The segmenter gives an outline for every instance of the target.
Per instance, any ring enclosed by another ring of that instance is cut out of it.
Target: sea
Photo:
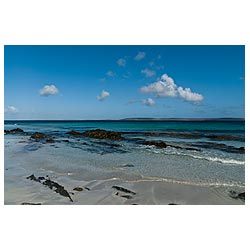
[[[96,121],[74,120],[62,120],[58,121],[44,120],[28,120],[4,121],[5,130],[20,128],[28,133],[41,132],[52,136],[55,141],[54,145],[34,143],[24,145],[22,149],[30,152],[39,151],[44,159],[48,157],[51,165],[56,166],[58,171],[65,172],[71,172],[78,171],[79,176],[82,176],[89,180],[93,178],[98,179],[99,172],[102,176],[115,173],[122,176],[127,176],[139,175],[148,179],[186,183],[205,186],[220,186],[245,188],[245,120],[187,120],[100,120]],[[97,129],[102,129],[110,131],[122,132],[123,140],[105,140],[86,137],[75,137],[66,133],[70,131],[82,132]],[[164,141],[167,146],[162,148],[142,143],[146,141]],[[17,135],[14,134],[5,134],[5,146]],[[87,169],[97,174],[87,176]],[[49,152],[53,150],[53,158]]]

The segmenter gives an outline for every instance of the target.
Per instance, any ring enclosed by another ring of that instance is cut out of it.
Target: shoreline
[[[163,178],[145,176],[127,173],[123,167],[115,170],[111,169],[106,170],[96,169],[92,165],[90,169],[83,165],[76,165],[72,162],[67,168],[67,172],[63,171],[58,164],[56,156],[60,157],[54,143],[43,144],[41,149],[37,142],[37,148],[32,148],[27,151],[23,150],[30,142],[27,136],[15,134],[7,139],[5,137],[5,168],[4,172],[5,182],[5,190],[4,201],[5,205],[10,204],[34,204],[49,205],[53,204],[76,205],[84,204],[92,205],[96,204],[107,205],[170,205],[174,204],[183,205],[243,205],[246,203],[237,196],[245,191],[245,187],[225,186],[220,185],[192,184],[187,182]],[[64,195],[66,190],[74,202],[72,202]],[[34,180],[26,178],[32,175],[35,176]],[[42,181],[33,181],[38,178]],[[60,165],[64,164],[62,159]],[[46,159],[42,157],[46,155]]]

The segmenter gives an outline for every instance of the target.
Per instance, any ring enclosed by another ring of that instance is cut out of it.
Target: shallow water
[[[215,144],[222,144],[237,147],[244,147],[244,141],[218,141],[205,138],[192,139],[174,138],[162,135],[158,136],[146,136],[142,134],[124,134],[125,140],[118,141],[102,140],[83,137],[78,138],[64,134],[73,128],[77,131],[83,131],[93,123],[87,123],[83,128],[82,123],[55,123],[52,127],[50,122],[47,123],[37,122],[18,124],[18,122],[13,124],[7,123],[4,129],[10,129],[18,127],[23,129],[28,132],[40,131],[53,135],[56,142],[51,144],[44,144],[40,142],[29,141],[29,135],[5,134],[5,189],[6,193],[14,193],[15,187],[20,186],[20,191],[29,182],[24,179],[30,175],[43,176],[48,175],[53,179],[59,180],[68,186],[72,182],[82,181],[87,183],[93,181],[113,180],[128,181],[154,181],[178,183],[183,183],[207,187],[220,187],[224,190],[244,190],[245,182],[245,154],[226,152],[227,146],[218,149],[212,148],[199,148],[199,143],[204,143],[211,142]],[[170,147],[164,148],[157,148],[153,146],[140,145],[137,140],[132,140],[139,137],[147,141],[154,140],[160,140],[177,145],[185,148],[178,148]],[[231,126],[223,124],[223,128],[227,127],[227,134],[237,134],[244,138],[244,132],[241,124]],[[137,123],[136,127],[126,127],[133,132],[140,130],[149,129],[149,125],[144,126],[142,123],[140,128]],[[104,124],[98,123],[100,128],[113,127],[115,122],[110,123],[105,122]],[[195,144],[200,151],[186,150],[185,146]],[[206,126],[211,132],[211,128],[216,126],[216,133],[218,133],[218,124],[212,124]],[[124,125],[120,123],[115,130],[125,130]],[[70,142],[63,142],[66,138]],[[223,134],[226,133],[224,129]]]

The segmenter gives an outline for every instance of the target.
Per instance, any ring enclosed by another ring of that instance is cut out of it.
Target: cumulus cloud
[[[192,102],[201,102],[203,100],[203,96],[200,94],[192,92],[190,88],[187,88],[183,89],[182,87],[178,87],[177,91],[178,91],[180,97],[187,101]]]
[[[177,87],[174,82],[174,80],[170,77],[167,76],[167,74],[163,74],[165,75],[162,75],[161,80],[158,81],[148,85],[141,88],[141,92],[147,94],[154,94],[158,97],[176,97],[177,95],[177,90],[176,92]]]
[[[112,71],[110,70],[106,72],[106,75],[111,77],[115,76],[115,73]]]
[[[97,96],[97,100],[102,101],[109,97],[110,95],[110,93],[104,90],[102,91],[100,96]]]
[[[184,100],[189,102],[196,103],[200,102],[205,98],[200,94],[192,92],[190,88],[185,88],[176,85],[173,79],[166,74],[163,74],[159,80],[146,86],[143,86],[140,90],[142,93],[147,94],[153,94],[157,97],[163,97],[161,98],[168,97],[173,97],[180,98]]]
[[[145,70],[141,70],[141,73],[145,74],[146,77],[151,77],[155,75],[155,71],[147,69],[143,69]]]
[[[145,99],[142,100],[142,104],[143,104],[147,106],[151,106],[155,105],[155,101],[153,99],[149,98]]]
[[[126,60],[123,58],[121,58],[117,60],[117,64],[120,66],[125,67],[126,63]]]
[[[139,61],[143,59],[146,55],[146,53],[144,52],[138,52],[138,53],[134,58],[134,60]]]
[[[7,113],[14,114],[18,113],[18,109],[16,107],[12,106],[8,106],[6,110],[5,108],[5,112]]]
[[[56,87],[55,85],[45,85],[40,91],[40,95],[42,96],[46,96],[46,97],[50,95],[54,95],[58,93],[59,93],[59,91]]]

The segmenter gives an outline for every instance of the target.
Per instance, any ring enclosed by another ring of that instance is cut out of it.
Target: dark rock
[[[36,132],[32,134],[30,138],[36,141],[37,142],[38,142],[45,139],[49,138],[49,136],[43,133],[37,132]]]
[[[10,133],[24,133],[24,131],[23,130],[19,128],[15,128],[15,129],[10,130]]]
[[[34,175],[33,173],[32,175],[31,175],[25,178],[28,179],[40,182]]]
[[[63,142],[69,142],[69,140],[63,140]]]
[[[205,137],[210,139],[222,141],[245,141],[245,139],[243,137],[230,135],[206,135]]]
[[[158,148],[166,148],[167,146],[168,145],[164,142],[160,141],[145,141],[141,143],[141,144],[145,145],[154,146]]]
[[[118,191],[115,195],[119,196],[120,197],[128,199],[132,199],[133,197],[130,195],[126,195],[120,194]]]
[[[38,177],[37,179],[41,181],[41,180],[45,180],[45,177]]]
[[[136,195],[136,193],[125,188],[117,186],[112,186],[112,188],[117,190],[120,191],[127,193],[129,193],[135,195]]]
[[[47,143],[55,143],[55,140],[51,139],[47,139],[46,142]]]
[[[120,140],[124,138],[122,137],[120,132],[109,131],[98,129],[94,130],[90,130],[86,131],[83,133],[81,133],[85,136],[99,139],[105,139],[116,140]]]
[[[69,134],[75,136],[82,136],[82,133],[75,131],[73,131],[73,130],[68,132],[65,134]]]
[[[244,202],[245,202],[245,192],[239,193],[238,193],[234,191],[229,191],[229,196],[234,199],[239,199]]]
[[[174,203],[170,203],[167,205],[179,205],[175,203]]]
[[[245,153],[245,147],[239,147],[241,148],[237,148],[240,153]]]
[[[244,147],[240,147],[240,148],[235,147],[221,143],[207,142],[196,142],[198,143],[194,143],[190,144],[193,146],[197,146],[203,148],[214,149],[230,153],[238,153],[242,154],[245,153],[245,149]]]
[[[54,191],[65,197],[67,197],[69,198],[72,203],[73,201],[69,194],[67,190],[63,189],[65,188],[59,184],[55,182],[50,180],[48,176],[47,177],[46,175],[47,179],[43,177],[40,177],[36,178],[33,173],[32,175],[31,175],[26,178],[34,181],[39,182],[44,185],[50,187],[48,188],[53,189],[54,187]]]
[[[43,205],[40,203],[32,203],[28,202],[24,202],[20,204],[23,205]]]
[[[86,187],[84,187],[86,190],[90,191],[90,188]]]
[[[77,187],[72,190],[76,191],[83,191],[83,188],[79,187]]]
[[[239,196],[237,197],[243,201],[245,201],[245,192],[241,193],[240,193],[237,195]]]
[[[22,129],[18,128],[14,128],[16,129],[8,130],[4,130],[5,135],[6,134],[10,134],[10,133],[14,134],[17,133],[21,134],[25,133]]]
[[[122,164],[118,166],[123,168],[130,167],[128,168],[132,167],[136,167],[132,164]]]
[[[182,149],[196,151],[201,151],[201,150],[196,148],[185,146],[178,146],[180,145],[166,143],[162,141],[144,141],[142,142],[138,142],[141,144],[145,145],[154,146],[158,148],[162,148],[171,147],[178,149]]]
[[[130,195],[122,195],[119,197],[127,198],[125,199],[130,199],[134,198]]]

